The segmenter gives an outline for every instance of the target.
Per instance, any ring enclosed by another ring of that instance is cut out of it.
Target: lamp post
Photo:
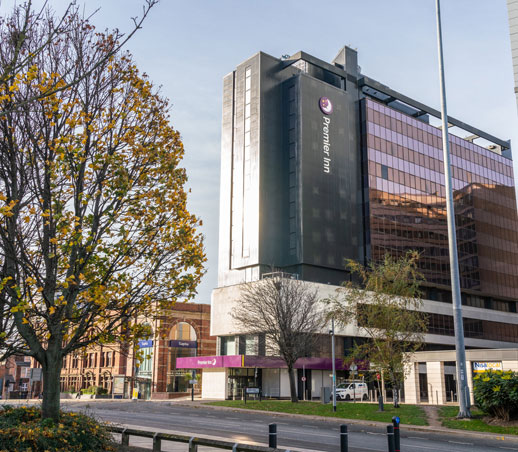
[[[469,395],[469,390],[467,383],[466,363],[464,339],[461,298],[458,263],[456,234],[452,187],[449,144],[448,123],[443,55],[441,20],[440,5],[440,0],[436,0],[437,30],[440,83],[442,119],[442,132],[444,163],[446,199],[449,251],[451,274],[452,304],[453,304],[455,338],[456,358],[457,364],[456,369],[457,373],[459,408],[458,418],[467,418],[471,417]]]
[[[332,360],[332,383],[333,385],[332,390],[333,408],[333,412],[336,412],[336,379],[335,356],[335,337],[334,322],[334,318],[332,318],[331,321],[331,328],[330,332],[331,338]]]

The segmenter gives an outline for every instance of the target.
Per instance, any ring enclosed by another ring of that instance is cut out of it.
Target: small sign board
[[[189,379],[189,384],[194,385],[198,383],[199,382],[195,379],[191,379],[190,381]]]
[[[113,394],[124,394],[125,378],[124,376],[117,376],[113,377]]]
[[[153,340],[141,340],[137,342],[139,343],[138,344],[139,348],[148,348],[153,347]]]
[[[170,346],[168,347],[185,348],[197,348],[197,341],[179,340],[170,340],[168,344]]]
[[[40,368],[31,368],[30,376],[30,380],[33,381],[41,381],[42,377],[42,369]]]
[[[495,371],[499,370],[503,370],[502,362],[473,362],[473,372],[479,373],[482,372],[490,371],[491,370]]]
[[[258,394],[260,393],[260,389],[256,387],[247,387],[246,389],[246,393],[249,394]]]

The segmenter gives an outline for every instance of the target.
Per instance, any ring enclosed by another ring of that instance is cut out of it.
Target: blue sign
[[[197,341],[177,340],[170,340],[169,343],[169,347],[188,348],[197,348]]]
[[[142,348],[149,348],[153,346],[153,340],[142,340],[138,342],[139,347]]]

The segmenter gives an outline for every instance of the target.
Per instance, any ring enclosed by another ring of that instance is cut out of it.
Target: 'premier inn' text
[[[329,117],[323,115],[323,169],[325,173],[330,173],[330,148],[331,146],[329,140],[329,126],[331,121]]]

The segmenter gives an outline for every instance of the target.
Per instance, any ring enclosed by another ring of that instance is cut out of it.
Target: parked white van
[[[350,383],[342,383],[337,386],[336,391],[336,395],[337,399],[346,400],[346,401],[355,399],[364,401],[368,400],[368,391],[367,384],[363,382],[354,382]],[[332,400],[332,394],[331,397]]]

